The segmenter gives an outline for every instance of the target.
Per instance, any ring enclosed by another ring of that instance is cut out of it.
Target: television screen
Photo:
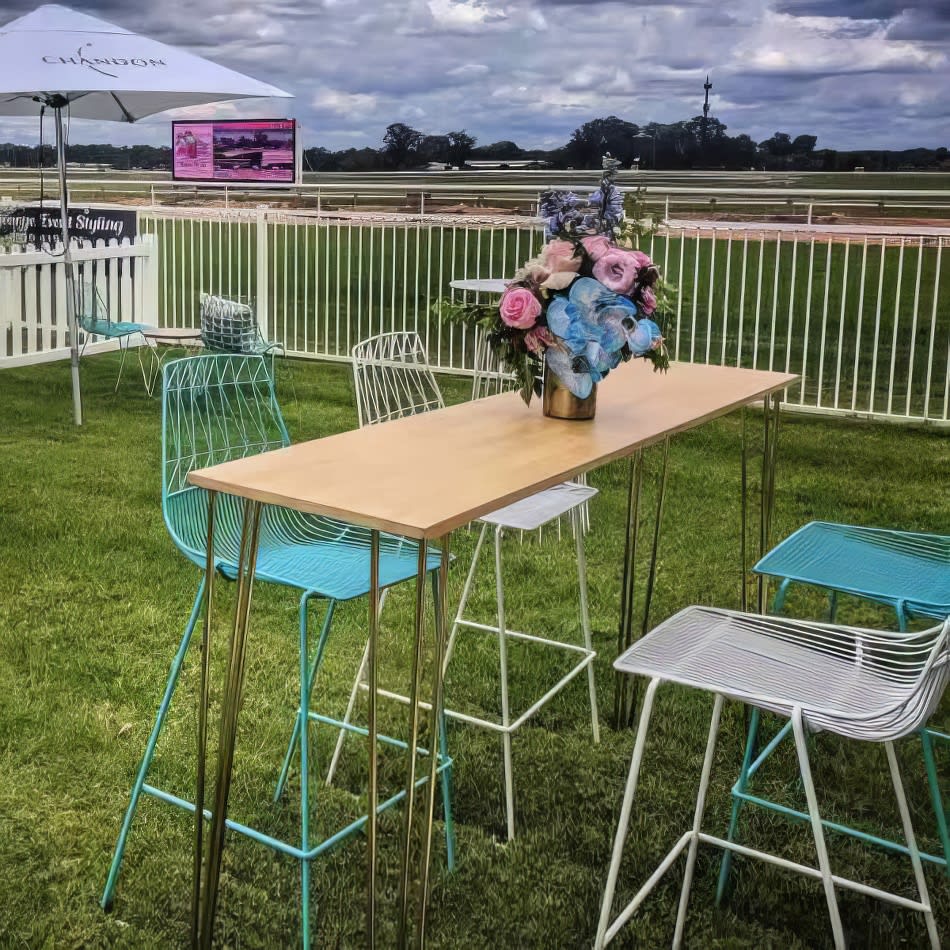
[[[172,123],[173,147],[173,178],[177,180],[294,183],[296,179],[296,124],[294,120],[210,120],[206,121],[177,121]]]

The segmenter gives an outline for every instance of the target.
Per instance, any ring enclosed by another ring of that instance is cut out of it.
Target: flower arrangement
[[[442,311],[451,319],[462,319],[480,326],[502,364],[517,375],[523,400],[529,404],[533,394],[540,395],[542,359],[561,384],[581,400],[589,396],[595,385],[622,362],[635,357],[650,359],[657,370],[667,370],[669,361],[660,326],[651,318],[658,309],[663,309],[672,291],[660,279],[659,270],[646,254],[632,247],[636,226],[624,224],[624,198],[612,180],[618,163],[606,156],[601,186],[586,199],[569,192],[546,192],[539,204],[547,241],[538,256],[527,261],[515,274],[496,307],[450,305]]]

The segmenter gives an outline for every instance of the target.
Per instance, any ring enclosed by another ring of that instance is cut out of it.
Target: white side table
[[[143,335],[147,343],[152,360],[151,371],[147,374],[143,364],[142,370],[148,395],[152,396],[156,379],[160,375],[162,365],[171,348],[184,348],[187,354],[191,355],[202,347],[200,329],[187,327],[168,327],[164,328],[150,328],[143,331]]]
[[[450,281],[450,285],[453,289],[471,292],[479,292],[495,294],[502,294],[508,287],[510,280],[504,279],[489,279],[459,279]]]

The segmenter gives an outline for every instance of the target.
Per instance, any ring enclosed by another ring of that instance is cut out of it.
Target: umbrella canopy
[[[170,109],[252,97],[291,97],[289,93],[202,58],[65,7],[50,3],[0,28],[0,114],[29,116],[38,114],[37,98],[45,100],[57,95],[68,102],[71,117],[131,122]]]
[[[34,116],[44,107],[53,109],[56,122],[57,155],[62,199],[62,235],[67,286],[66,307],[69,323],[75,424],[82,424],[77,318],[75,311],[73,269],[69,246],[63,110],[71,117],[129,122],[170,109],[238,99],[266,97],[290,98],[292,94],[194,55],[60,5],[48,4],[0,28],[0,115]]]

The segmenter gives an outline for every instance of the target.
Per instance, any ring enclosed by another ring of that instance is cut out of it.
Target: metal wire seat
[[[463,628],[496,634],[499,646],[501,707],[500,721],[446,707],[446,717],[501,733],[503,746],[507,832],[509,840],[515,836],[511,735],[583,670],[587,671],[594,741],[600,741],[593,666],[594,657],[588,611],[581,508],[597,491],[593,487],[567,482],[488,514],[481,519],[481,529],[447,645],[446,668],[453,655],[458,632]],[[572,521],[577,555],[582,644],[570,644],[510,630],[506,624],[501,540],[504,530],[533,530],[566,514]],[[443,397],[428,361],[423,343],[416,333],[403,332],[379,335],[357,345],[352,352],[358,414],[361,425],[376,424],[420,412],[444,407]],[[513,713],[509,699],[507,650],[510,639],[569,652],[572,666],[559,681],[519,715]],[[494,528],[497,622],[492,626],[464,618],[464,613],[489,527]],[[500,366],[487,364],[487,347],[478,362],[472,393],[475,398],[508,389],[512,378]],[[365,652],[343,721],[348,723],[363,679],[367,656]],[[341,731],[330,770],[331,776],[347,733]],[[405,695],[380,691],[396,701],[407,702]]]
[[[273,378],[262,357],[218,354],[179,359],[166,364],[163,373],[162,426],[162,509],[166,527],[179,550],[202,571],[202,580],[172,668],[123,821],[102,900],[103,907],[110,907],[132,820],[142,792],[193,812],[194,805],[145,782],[188,645],[200,614],[207,577],[208,493],[187,483],[188,474],[195,469],[284,447],[290,441],[274,392]],[[292,766],[299,761],[301,810],[300,842],[289,843],[230,821],[228,827],[301,861],[301,912],[303,945],[310,940],[309,862],[366,824],[365,814],[322,842],[311,841],[308,769],[309,721],[347,729],[351,726],[311,710],[311,696],[327,643],[336,603],[367,594],[370,589],[370,531],[344,522],[267,505],[261,515],[259,551],[255,579],[299,590],[300,696],[292,734],[279,776],[275,800],[282,794]],[[216,572],[228,579],[237,578],[243,517],[243,501],[227,494],[216,496],[214,520],[214,564]],[[380,538],[380,586],[385,587],[417,577],[417,544],[399,536],[385,535]],[[455,862],[448,774],[451,763],[441,734],[437,770],[442,780],[449,864]],[[316,648],[310,649],[308,606],[314,599],[327,601]],[[436,585],[441,558],[438,551],[428,554],[427,565]],[[407,750],[405,742],[380,735],[379,742]],[[404,790],[382,803],[380,811],[402,801]]]
[[[896,612],[902,630],[911,615],[941,619],[950,615],[950,537],[946,536],[822,522],[811,522],[789,536],[761,559],[753,570],[782,579],[773,608],[777,612],[782,609],[790,583],[798,582],[852,595],[891,606]]]
[[[703,842],[782,866],[822,881],[836,947],[846,946],[834,887],[848,888],[923,913],[932,947],[940,945],[892,742],[920,728],[935,709],[950,679],[950,620],[923,633],[900,634],[691,606],[665,621],[614,662],[618,672],[649,677],[602,905],[595,948],[608,944],[682,852],[689,848],[673,944],[681,944],[699,842]],[[814,868],[700,832],[723,702],[725,697],[790,718],[820,867]],[[820,728],[849,739],[884,743],[919,897],[916,901],[832,874],[808,758],[806,731]],[[635,897],[610,924],[610,913],[656,691],[666,681],[716,694],[692,829],[683,835]]]
[[[800,707],[804,724],[812,731],[826,730],[848,738],[875,741],[895,740],[912,732],[933,713],[950,676],[950,655],[946,647],[950,622],[918,634],[900,634],[703,607],[691,607],[671,618],[615,661],[615,668],[624,673],[653,677],[709,691],[787,717]]]

